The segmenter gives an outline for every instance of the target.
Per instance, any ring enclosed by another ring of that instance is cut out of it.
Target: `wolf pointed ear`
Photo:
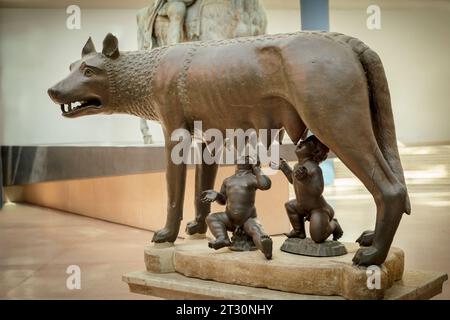
[[[118,40],[115,36],[110,33],[108,33],[105,38],[103,42],[103,48],[102,53],[106,56],[112,59],[115,59],[119,57],[120,53],[119,54],[118,44]]]
[[[91,53],[96,53],[96,50],[93,42],[91,37],[89,37],[89,38],[84,46],[82,50],[82,57],[83,57]]]

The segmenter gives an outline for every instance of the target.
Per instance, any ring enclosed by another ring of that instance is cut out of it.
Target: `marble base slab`
[[[250,287],[216,282],[192,278],[187,277],[177,273],[153,273],[146,271],[140,271],[138,272],[133,272],[123,275],[123,281],[127,283],[131,292],[138,294],[154,296],[167,299],[188,300],[214,300],[218,299],[223,300],[345,300],[340,296],[325,296],[290,293],[267,289]],[[443,283],[448,279],[447,275],[443,273],[419,271],[406,271],[402,280],[396,281],[390,289],[386,290],[384,297],[385,300],[422,300],[429,299],[441,293]]]
[[[217,251],[210,249],[207,245],[207,239],[191,240],[182,241],[173,246],[161,245],[150,245],[145,248],[145,259],[147,271],[155,273],[176,273],[188,277],[250,287],[270,289],[289,293],[328,296],[341,296],[347,299],[382,299],[387,289],[391,288],[395,282],[402,279],[404,264],[404,256],[403,251],[397,248],[392,248],[385,262],[379,269],[380,281],[379,289],[370,290],[367,285],[367,268],[353,266],[352,259],[359,245],[351,243],[344,243],[348,253],[338,257],[317,257],[301,256],[283,252],[279,249],[286,238],[281,236],[273,238],[274,243],[273,260],[266,260],[262,253],[258,251],[244,252],[234,252],[226,248]]]

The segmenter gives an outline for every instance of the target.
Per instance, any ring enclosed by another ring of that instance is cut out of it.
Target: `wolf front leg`
[[[168,202],[167,207],[167,218],[165,227],[154,234],[152,241],[156,243],[171,242],[175,242],[179,232],[181,221],[183,217],[183,208],[186,178],[186,163],[176,164],[172,161],[171,155],[172,150],[178,142],[171,141],[166,136],[165,158],[166,156],[166,178]]]
[[[206,190],[213,189],[217,173],[218,168],[218,164],[207,164],[203,163],[196,166],[195,191],[195,220],[188,223],[186,229],[186,233],[190,235],[199,234],[204,234],[207,230],[207,226],[205,220],[209,214],[211,210],[211,203],[205,203],[201,201],[202,196],[202,192]]]

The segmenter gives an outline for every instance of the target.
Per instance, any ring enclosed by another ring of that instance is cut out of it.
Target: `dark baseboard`
[[[1,146],[1,158],[3,166],[3,185],[7,186],[31,184],[52,181],[93,178],[100,177],[127,175],[165,171],[165,151],[163,145],[143,145],[141,146]],[[294,151],[295,146],[290,144],[280,146],[280,156],[289,161],[296,160]]]

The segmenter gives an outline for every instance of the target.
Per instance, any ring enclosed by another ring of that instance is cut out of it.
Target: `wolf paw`
[[[153,237],[152,242],[159,243],[170,242],[174,243],[177,238],[177,232],[175,232],[167,227],[160,230],[156,231]]]
[[[358,250],[353,258],[353,262],[355,265],[362,266],[380,265],[384,262],[384,258],[381,253],[376,247],[372,246],[368,247],[365,247]]]

